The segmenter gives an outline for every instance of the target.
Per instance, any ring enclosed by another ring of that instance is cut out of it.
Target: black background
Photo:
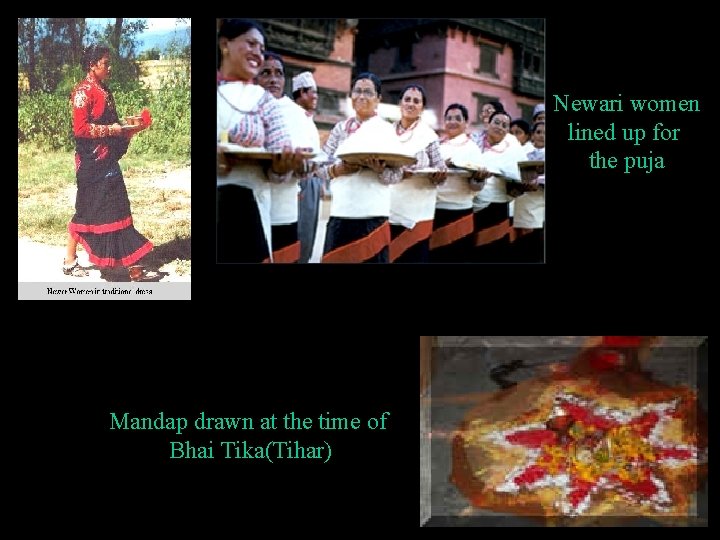
[[[712,34],[700,16],[629,17],[611,7],[575,6],[569,17],[548,16],[546,60],[548,145],[547,265],[447,265],[401,266],[269,265],[218,266],[214,264],[214,147],[208,133],[214,132],[215,18],[193,17],[193,273],[191,302],[19,302],[22,321],[41,321],[41,332],[22,347],[34,354],[22,363],[23,412],[21,427],[32,429],[20,449],[33,460],[26,500],[42,514],[33,527],[51,524],[58,530],[85,530],[95,534],[238,531],[248,527],[336,532],[417,528],[419,481],[417,440],[419,335],[650,334],[706,334],[706,318],[701,311],[711,288],[709,255],[711,250],[708,191],[714,177],[710,74],[713,68],[700,38]],[[180,440],[273,440],[328,441],[334,450],[330,464],[299,460],[277,463],[243,460],[170,460],[168,441],[179,439],[164,432],[110,432],[110,411],[152,416],[162,409],[166,415],[194,417],[202,410],[214,416],[279,416],[291,410],[316,422],[319,412],[364,419],[390,411],[389,430],[299,433],[239,432],[233,436],[187,432]],[[567,122],[606,128],[613,120],[619,126],[652,128],[656,121],[681,129],[679,142],[641,145],[639,155],[664,155],[666,168],[651,173],[591,170],[586,159],[592,151],[623,156],[629,147],[614,143],[567,142]],[[624,98],[700,99],[701,113],[611,114],[554,112],[553,93],[579,99],[615,99],[620,92]],[[545,16],[538,8],[518,16]]]

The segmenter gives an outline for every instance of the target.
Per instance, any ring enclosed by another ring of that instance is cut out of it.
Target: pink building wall
[[[446,61],[448,73],[445,83],[445,105],[456,102],[465,104],[468,108],[471,125],[476,125],[479,104],[473,96],[473,92],[491,96],[496,96],[513,118],[521,118],[521,111],[518,102],[527,103],[534,103],[538,102],[515,96],[512,90],[513,86],[513,51],[509,46],[483,39],[484,43],[498,47],[502,51],[497,55],[496,66],[497,78],[477,72],[480,65],[480,45],[477,38],[464,31],[450,29],[447,33],[447,52]]]
[[[389,103],[389,91],[398,91],[411,82],[420,84],[425,88],[428,99],[427,108],[435,111],[441,119],[445,109],[450,103],[462,103],[468,108],[470,128],[478,128],[477,118],[479,105],[472,93],[478,93],[498,98],[513,118],[522,118],[522,113],[519,104],[536,105],[540,100],[518,96],[513,93],[513,51],[511,47],[482,38],[482,43],[495,46],[500,50],[496,62],[497,78],[477,72],[480,65],[480,45],[477,34],[457,29],[448,29],[444,37],[435,33],[422,36],[419,42],[413,44],[412,59],[413,71],[402,73],[393,73],[397,55],[397,47],[381,48],[371,53],[368,62],[369,70],[379,75],[383,81],[383,92],[386,97],[383,101]]]

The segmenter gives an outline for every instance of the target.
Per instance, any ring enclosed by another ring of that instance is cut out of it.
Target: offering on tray
[[[351,163],[360,163],[368,159],[378,159],[386,161],[387,165],[396,167],[416,163],[416,158],[412,155],[408,155],[399,140],[392,125],[380,118],[376,117],[363,123],[360,128],[338,146],[335,155]]]

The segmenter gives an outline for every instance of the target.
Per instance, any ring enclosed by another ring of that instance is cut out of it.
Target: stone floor
[[[487,526],[502,525],[537,526],[537,522],[526,518],[504,515],[472,507],[449,480],[451,460],[451,435],[472,406],[472,402],[458,402],[457,396],[481,392],[492,392],[501,389],[491,375],[492,370],[513,361],[522,360],[528,367],[519,369],[508,375],[508,380],[519,381],[538,376],[551,363],[568,361],[574,357],[585,340],[585,336],[575,337],[547,336],[539,337],[439,336],[433,353],[436,370],[432,375],[430,387],[421,398],[421,445],[421,526]],[[696,388],[698,380],[707,380],[707,362],[702,371],[698,371],[698,346],[705,337],[686,337],[675,339],[665,338],[662,346],[654,349],[645,366],[655,379],[671,385],[684,384]],[[707,516],[707,484],[697,499],[699,514]],[[638,518],[630,525],[639,526],[655,526],[658,522]],[[700,391],[701,406],[707,411],[707,392]]]

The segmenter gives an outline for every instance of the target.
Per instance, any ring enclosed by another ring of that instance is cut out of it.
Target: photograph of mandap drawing
[[[599,525],[646,524],[702,526],[707,523],[707,338],[700,336],[570,336],[546,337],[439,336],[421,372],[421,439],[421,526],[547,525]]]

